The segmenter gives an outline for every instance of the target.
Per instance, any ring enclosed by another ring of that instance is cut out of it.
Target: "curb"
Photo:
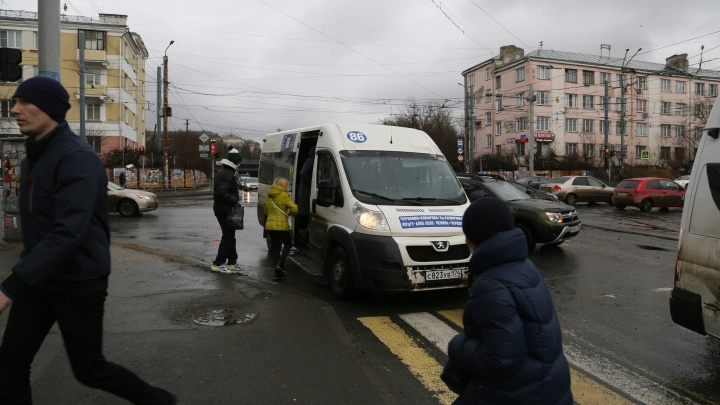
[[[628,234],[643,236],[673,241],[679,241],[679,237],[674,237],[657,235],[639,232],[626,230],[622,229],[616,229],[612,228],[593,225],[589,225],[584,223],[581,225],[584,227],[602,230],[613,232]]]

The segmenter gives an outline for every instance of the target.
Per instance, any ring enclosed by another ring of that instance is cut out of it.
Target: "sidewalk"
[[[179,394],[181,404],[253,404],[390,404],[398,402],[382,393],[382,383],[373,370],[363,364],[362,357],[332,308],[322,301],[277,284],[258,281],[244,276],[215,274],[181,258],[156,256],[117,246],[112,246],[113,267],[105,319],[105,353],[107,358],[129,368],[151,383]],[[80,385],[73,378],[56,325],[46,339],[34,362],[32,378],[35,404],[113,405],[127,402]],[[248,324],[217,327],[200,326],[191,322],[195,315],[208,309],[252,309],[258,317]],[[0,280],[8,276],[23,247],[18,243],[0,248]],[[4,331],[8,315],[8,310],[0,316],[0,330]]]
[[[195,190],[191,189],[185,189],[157,190],[146,190],[155,193],[158,198],[162,199],[175,198],[179,198],[199,196],[210,196],[214,193],[210,187],[203,187]]]

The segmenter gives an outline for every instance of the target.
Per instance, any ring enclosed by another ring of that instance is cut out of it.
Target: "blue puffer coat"
[[[463,314],[464,333],[457,336],[450,342],[448,351],[451,362],[474,377],[465,392],[455,401],[455,405],[497,404],[573,405],[570,387],[569,365],[562,351],[562,339],[559,321],[547,286],[539,271],[528,258],[526,239],[522,231],[517,229],[498,233],[480,245],[473,254],[470,263],[470,271],[476,279],[470,291],[470,297]]]

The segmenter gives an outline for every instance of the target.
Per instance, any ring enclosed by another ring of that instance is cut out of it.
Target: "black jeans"
[[[222,237],[218,248],[218,252],[213,264],[218,265],[225,264],[226,261],[232,264],[236,263],[238,258],[236,247],[235,229],[228,227],[227,223],[228,213],[223,214],[216,214],[216,217],[220,225],[222,232]]]
[[[103,319],[106,291],[66,294],[29,290],[20,297],[12,304],[7,325],[0,350],[0,405],[32,405],[30,378],[31,363],[52,326],[57,321],[76,380],[87,386],[103,390],[127,400],[136,405],[163,405],[172,403],[166,391],[151,386],[130,371],[118,365],[106,361],[102,353]],[[58,397],[56,403],[63,403],[62,399]]]
[[[276,259],[275,266],[284,269],[285,262],[289,254],[291,247],[291,235],[290,231],[267,231],[270,237],[272,242],[272,257]]]
[[[310,215],[308,214],[298,214],[294,220],[294,245],[297,247],[302,247],[306,245],[306,240],[304,240],[303,236],[307,231],[308,225],[309,227]]]

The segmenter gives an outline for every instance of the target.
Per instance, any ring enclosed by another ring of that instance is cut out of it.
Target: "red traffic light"
[[[145,147],[140,146],[142,147],[139,148],[140,152],[141,153],[145,153]]]

